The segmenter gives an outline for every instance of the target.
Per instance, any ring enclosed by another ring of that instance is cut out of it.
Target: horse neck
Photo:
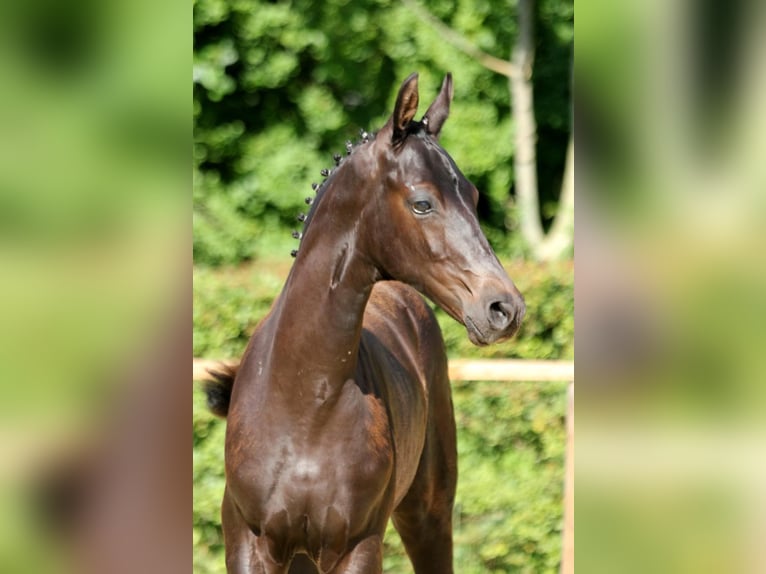
[[[353,171],[341,169],[327,184],[328,188],[314,210],[295,262],[271,319],[273,342],[269,364],[278,370],[276,378],[293,387],[297,385],[340,387],[354,375],[365,307],[378,273],[361,248],[358,223],[364,206]]]

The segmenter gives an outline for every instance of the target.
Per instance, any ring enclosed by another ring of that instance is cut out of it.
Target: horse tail
[[[226,418],[229,408],[232,390],[239,365],[228,365],[222,364],[215,370],[207,370],[214,379],[206,381],[203,385],[203,389],[207,397],[207,403],[208,407],[212,413],[223,418]]]

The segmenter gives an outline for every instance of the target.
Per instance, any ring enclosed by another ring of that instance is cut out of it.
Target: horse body
[[[350,362],[351,376],[328,374],[293,357],[294,373],[285,378],[280,392],[258,382],[266,379],[274,358],[253,350],[265,347],[258,342],[270,331],[270,320],[264,322],[242,364],[228,418],[227,441],[227,495],[253,534],[244,532],[248,546],[258,535],[273,542],[268,555],[275,565],[286,564],[296,552],[307,552],[324,572],[330,571],[338,559],[371,533],[382,538],[387,520],[409,491],[423,454],[427,424],[441,422],[443,433],[430,439],[437,439],[445,456],[424,458],[423,464],[429,474],[449,477],[445,501],[452,502],[456,464],[454,420],[449,396],[446,357],[436,321],[420,296],[402,283],[377,283],[371,294],[355,355],[339,356],[338,363]],[[248,377],[248,369],[261,366],[261,377]],[[448,551],[449,540],[445,540],[442,551]],[[428,401],[433,394],[438,400]]]
[[[443,340],[434,316],[414,287],[426,294],[467,327],[470,339],[482,345],[514,334],[523,316],[523,302],[478,229],[475,213],[476,192],[435,140],[447,115],[453,87],[449,75],[421,123],[411,121],[417,106],[417,75],[412,75],[401,87],[393,116],[375,139],[357,148],[323,185],[308,220],[300,250],[281,295],[252,337],[236,375],[227,414],[226,461],[227,483],[222,512],[229,572],[274,574],[307,572],[376,574],[382,571],[382,541],[388,519],[392,516],[417,574],[452,572],[451,516],[457,476],[455,428]]]

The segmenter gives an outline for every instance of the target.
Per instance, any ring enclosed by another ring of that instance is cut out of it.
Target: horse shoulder
[[[420,295],[410,287],[398,282],[383,282],[375,285],[365,316],[362,350],[362,362],[373,364],[367,369],[375,373],[369,377],[379,379],[383,387],[396,454],[396,502],[402,499],[415,475],[422,455],[427,429],[432,415],[428,397],[438,385],[448,385],[446,355],[439,327],[431,310]]]

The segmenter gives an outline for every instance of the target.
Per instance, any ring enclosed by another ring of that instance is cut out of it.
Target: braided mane
[[[336,171],[352,154],[355,149],[367,143],[375,138],[375,134],[360,129],[360,140],[354,142],[347,140],[345,144],[345,148],[346,152],[345,156],[338,153],[333,154],[334,166],[331,168],[323,168],[320,172],[324,179],[321,183],[312,183],[311,186],[316,196],[306,196],[305,203],[310,206],[308,214],[303,213],[299,213],[296,219],[304,225],[302,231],[294,230],[292,233],[292,237],[301,241],[307,228],[311,222],[314,213],[325,192],[328,187],[328,183]],[[298,249],[291,250],[292,257],[297,257]]]

